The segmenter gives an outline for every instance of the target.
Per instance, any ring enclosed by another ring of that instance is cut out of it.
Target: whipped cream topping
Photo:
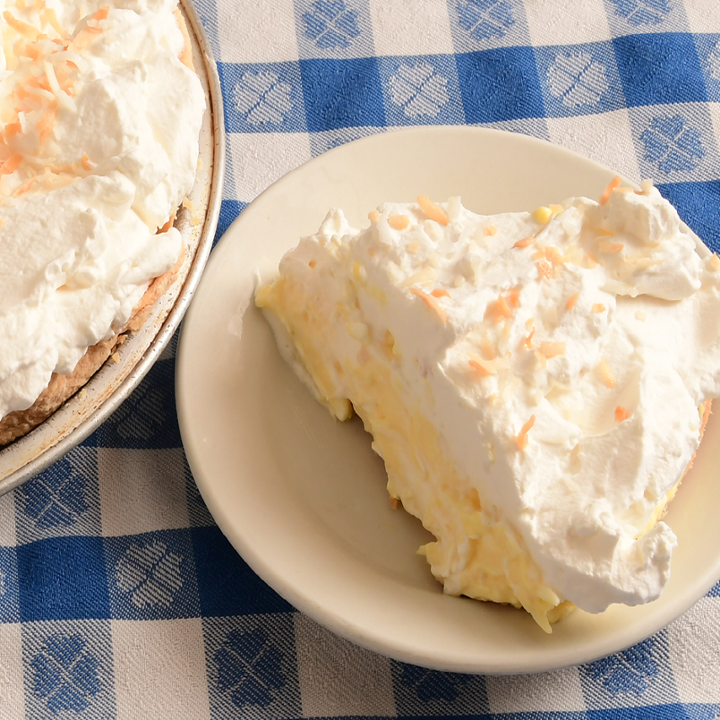
[[[0,418],[12,411],[28,409],[47,385],[53,372],[70,373],[89,346],[111,336],[127,322],[152,279],[171,269],[180,256],[183,241],[175,227],[158,234],[192,187],[198,162],[198,138],[206,101],[199,79],[185,62],[189,51],[173,0],[38,0],[32,3],[0,1],[0,251]]]
[[[387,204],[370,214],[371,226],[360,232],[351,227],[340,210],[331,211],[317,234],[304,240],[281,260],[280,273],[304,288],[309,312],[332,319],[317,344],[327,351],[326,374],[335,396],[323,398],[295,357],[297,372],[341,420],[350,412],[343,357],[361,363],[369,341],[391,335],[393,376],[441,434],[449,457],[477,490],[488,524],[502,518],[520,535],[543,578],[559,597],[591,612],[601,612],[612,603],[640,604],[657,598],[668,578],[676,537],[664,521],[656,522],[659,508],[683,474],[698,445],[701,422],[698,408],[706,399],[720,396],[720,261],[691,235],[672,206],[647,184],[640,193],[620,187],[597,202],[580,197],[534,212],[480,216],[464,208],[456,197],[445,204]],[[461,543],[449,549],[435,574],[444,578],[445,592],[461,593],[466,550]]]

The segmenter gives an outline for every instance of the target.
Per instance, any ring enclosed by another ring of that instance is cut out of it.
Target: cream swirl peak
[[[182,252],[180,232],[171,227],[159,233],[193,186],[198,157],[198,139],[205,103],[202,85],[190,66],[186,31],[172,0],[106,1],[60,0],[0,0],[2,43],[0,50],[0,389],[0,417],[29,408],[48,383],[53,372],[69,374],[89,347],[112,336],[128,321],[152,279],[172,269]]]
[[[257,304],[265,308],[287,358],[321,401],[341,420],[358,411],[388,469],[388,490],[438,538],[421,550],[447,593],[524,606],[544,629],[574,606],[598,613],[613,603],[640,604],[657,598],[668,578],[676,537],[660,516],[698,446],[706,400],[720,395],[720,261],[686,231],[673,207],[648,183],[636,193],[612,183],[599,203],[579,197],[537,211],[484,216],[467,211],[456,197],[441,206],[421,197],[418,204],[387,204],[370,214],[371,226],[358,233],[338,210],[330,213],[316,235],[305,239],[280,262],[279,278],[257,290]]]

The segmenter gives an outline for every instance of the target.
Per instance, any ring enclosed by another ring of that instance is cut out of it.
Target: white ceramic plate
[[[384,469],[359,421],[339,424],[316,402],[280,358],[269,328],[253,304],[254,274],[272,272],[283,253],[296,244],[300,236],[314,232],[331,206],[343,207],[356,225],[365,225],[368,211],[385,200],[412,201],[418,193],[440,199],[459,194],[468,208],[483,213],[526,210],[573,195],[599,196],[614,172],[561,148],[524,136],[479,128],[417,128],[374,136],[334,149],[285,176],[255,200],[232,226],[213,253],[185,321],[178,354],[177,399],[180,425],[188,459],[200,491],[217,523],[240,554],[263,579],[300,610],[337,633],[361,645],[394,658],[439,669],[481,673],[515,673],[541,671],[584,662],[618,651],[654,633],[697,601],[720,577],[720,485],[717,481],[720,440],[720,423],[711,419],[695,466],[684,482],[666,518],[680,538],[670,581],[660,601],[637,608],[615,607],[598,616],[577,611],[546,636],[524,611],[444,595],[415,549],[428,539],[418,520],[389,507]]]

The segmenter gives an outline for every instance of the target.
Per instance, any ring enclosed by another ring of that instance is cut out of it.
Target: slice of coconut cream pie
[[[419,519],[437,539],[420,549],[447,593],[524,607],[544,630],[576,606],[596,614],[612,603],[640,604],[657,598],[668,579],[676,537],[659,517],[696,451],[712,397],[720,395],[720,261],[686,231],[673,207],[648,183],[636,193],[615,181],[598,202],[579,197],[531,212],[482,216],[465,209],[456,197],[440,205],[420,196],[416,204],[387,204],[369,214],[370,226],[360,232],[350,227],[341,211],[331,210],[317,234],[304,240],[281,260],[278,277],[257,290],[256,303],[265,309],[285,356],[315,395],[341,421],[357,412],[374,438],[373,449],[385,459],[390,497]]]

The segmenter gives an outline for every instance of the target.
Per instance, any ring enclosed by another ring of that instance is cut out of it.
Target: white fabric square
[[[117,716],[118,720],[170,720],[177,717],[186,720],[209,720],[210,716],[202,625],[200,618],[154,621],[112,621],[112,630]]]
[[[21,624],[4,624],[0,623],[0,717],[4,720],[25,720],[22,647]]]
[[[685,0],[684,5],[690,31],[694,33],[716,33],[720,32],[720,4],[715,0]]]
[[[103,536],[129,535],[161,530],[189,527],[183,454],[181,448],[154,450],[116,449],[99,448],[97,457]]]
[[[287,173],[310,159],[311,153],[308,135],[304,133],[233,133],[229,135],[230,154],[234,176],[237,198],[244,202],[250,202],[271,184]]]
[[[298,674],[304,717],[343,716],[394,716],[396,712],[393,693],[390,660],[338,637],[297,612],[294,617]]]
[[[720,703],[720,597],[707,597],[702,599],[688,611],[668,627],[669,655],[680,701],[684,703]]]
[[[392,3],[385,0],[370,0],[370,13],[372,19],[376,53],[380,56],[438,54],[450,54],[454,51],[446,3],[436,2],[418,2],[414,0],[396,0]]]
[[[577,668],[569,668],[559,671],[529,675],[488,677],[486,683],[489,705],[492,713],[553,712],[580,712],[586,709]]]
[[[221,20],[218,24],[220,55],[216,60],[227,63],[253,63],[298,61],[298,54],[294,7],[292,0],[273,0],[273,2],[258,2],[254,0],[237,0],[223,5]]]
[[[16,546],[15,504],[14,501],[15,493],[10,492],[0,497],[0,546]]]
[[[555,0],[551,2],[528,2],[524,3],[532,45],[570,45],[600,41],[610,40],[610,31],[602,0],[588,0],[581,2],[574,0]]]
[[[587,115],[564,118],[547,118],[549,136],[551,141],[607,166],[631,181],[639,182],[641,178],[633,141],[629,117],[626,109],[622,109],[598,115]]]

